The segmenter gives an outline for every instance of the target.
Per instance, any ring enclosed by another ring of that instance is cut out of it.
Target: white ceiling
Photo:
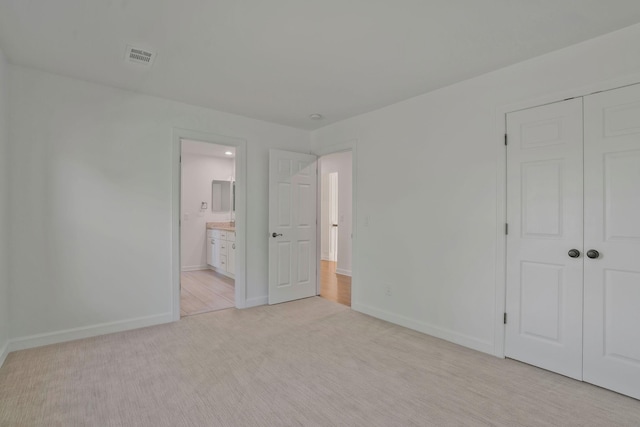
[[[11,62],[83,79],[304,129],[312,129],[368,111],[640,22],[640,0],[627,0],[207,0],[0,0],[0,45]],[[150,69],[123,61],[127,43],[157,51],[155,63]],[[323,113],[324,121],[309,120],[308,114]]]

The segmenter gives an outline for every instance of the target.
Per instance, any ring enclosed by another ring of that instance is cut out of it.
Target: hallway
[[[321,289],[320,296],[324,298],[351,307],[351,277],[349,276],[338,274],[336,272],[336,262],[321,260],[321,274],[320,278],[321,284]]]

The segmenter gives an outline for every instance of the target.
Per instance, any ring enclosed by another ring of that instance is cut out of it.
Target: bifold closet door
[[[597,251],[584,259],[584,380],[591,383],[640,399],[640,85],[635,85],[584,97],[585,139],[585,250]]]
[[[578,379],[582,379],[583,239],[583,113],[582,98],[565,101],[507,114],[507,217],[509,229],[507,237],[507,296],[506,356]]]

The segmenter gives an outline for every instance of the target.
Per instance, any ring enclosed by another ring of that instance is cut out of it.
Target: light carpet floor
[[[497,426],[640,426],[640,401],[511,360],[503,360],[465,348],[352,311],[346,307],[317,297],[289,303],[242,310],[232,309],[185,318],[179,322],[11,353],[0,371],[0,426],[307,426]]]

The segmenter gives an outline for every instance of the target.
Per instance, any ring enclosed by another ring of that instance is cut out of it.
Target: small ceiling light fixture
[[[309,115],[309,118],[313,120],[323,120],[324,118],[324,116],[320,114],[316,113]]]
[[[233,154],[233,152],[229,151],[226,151],[224,154],[228,156],[234,155]]]

